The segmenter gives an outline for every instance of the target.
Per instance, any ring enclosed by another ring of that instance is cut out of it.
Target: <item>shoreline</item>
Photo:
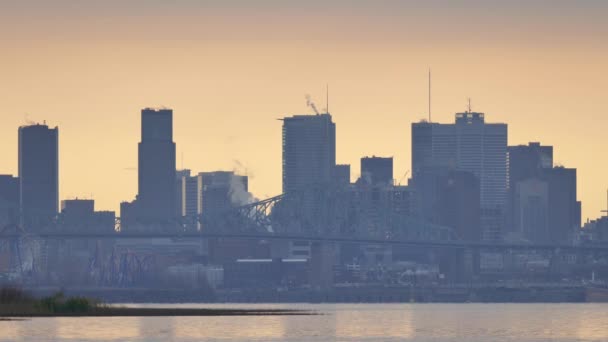
[[[26,311],[4,312],[0,308],[0,320],[13,320],[10,318],[41,317],[156,317],[171,316],[175,317],[180,316],[279,316],[292,316],[319,315],[319,313],[301,310],[279,309],[209,309],[187,308],[143,308],[121,307],[100,307],[84,312],[46,312]]]

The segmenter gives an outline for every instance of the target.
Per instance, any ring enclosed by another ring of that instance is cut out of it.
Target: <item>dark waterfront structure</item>
[[[387,157],[386,158],[373,156],[371,157],[365,157],[361,158],[361,163],[360,167],[361,177],[364,182],[375,185],[393,185],[393,157]]]
[[[329,113],[313,115],[297,115],[283,119],[282,139],[283,153],[283,192],[287,193],[315,185],[326,185],[332,183],[336,161],[336,128]]]
[[[146,108],[141,111],[141,141],[138,146],[138,191],[137,204],[138,218],[143,221],[158,222],[168,221],[176,216],[176,196],[175,191],[176,169],[176,147],[173,141],[172,121],[173,113],[171,109],[154,109]]]
[[[484,241],[499,241],[502,237],[507,199],[507,125],[500,123],[486,123],[484,113],[469,111],[455,114],[455,124],[445,124],[424,122],[412,124],[412,171],[414,180],[427,170],[432,170],[440,168],[471,172],[479,179],[480,189],[481,223]]]
[[[46,125],[36,124],[19,128],[19,149],[18,153],[19,159],[20,205],[24,228],[28,230],[42,230],[57,215],[59,198],[58,187],[58,127],[50,128]]]

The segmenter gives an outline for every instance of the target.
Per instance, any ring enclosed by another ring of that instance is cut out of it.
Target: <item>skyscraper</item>
[[[32,230],[44,229],[58,213],[59,194],[58,189],[58,128],[49,128],[46,124],[37,124],[19,127],[19,147],[18,156],[20,203],[24,228]]]
[[[176,176],[176,147],[172,137],[172,109],[154,109],[146,108],[141,111],[141,141],[138,146],[138,184],[137,213],[140,220],[151,222],[161,222],[169,220],[176,216],[176,190],[175,186]]]
[[[282,136],[283,156],[283,193],[295,191],[314,185],[326,185],[332,183],[336,162],[336,128],[329,113],[313,115],[297,115],[283,119],[283,132]]]
[[[480,179],[480,197],[483,235],[486,240],[500,240],[501,229],[504,219],[504,214],[507,197],[507,125],[500,123],[486,124],[484,113],[468,111],[456,114],[454,124],[445,124],[424,122],[412,124],[412,170],[414,179],[426,170],[437,168],[444,168],[470,172]]]
[[[531,142],[527,145],[508,146],[509,173],[507,229],[521,237],[527,238],[533,241],[539,241],[548,236],[548,221],[544,218],[547,214],[547,205],[546,183],[540,184],[544,170],[553,168],[553,146],[543,146],[536,142]],[[532,210],[539,210],[533,214]]]
[[[551,242],[558,243],[568,243],[572,241],[575,233],[581,226],[581,202],[577,200],[577,170],[573,168],[557,167],[543,170],[542,179],[547,182],[548,190],[549,229]]]

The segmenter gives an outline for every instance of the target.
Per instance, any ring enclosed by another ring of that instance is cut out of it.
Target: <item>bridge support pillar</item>
[[[334,277],[334,267],[336,264],[337,258],[339,254],[339,248],[337,244],[332,242],[313,242],[311,245],[311,255],[309,267],[309,279],[311,287],[316,289],[325,290],[333,287]]]
[[[439,265],[440,273],[444,274],[448,281],[452,283],[462,283],[471,281],[472,277],[478,273],[479,253],[476,249],[469,248],[463,249],[451,249],[443,251],[440,256]]]

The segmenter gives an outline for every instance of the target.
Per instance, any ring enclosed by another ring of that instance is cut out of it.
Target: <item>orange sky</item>
[[[359,174],[359,157],[372,154],[395,157],[395,177],[398,181],[410,166],[410,123],[427,116],[427,68],[433,69],[433,121],[452,122],[454,112],[464,110],[469,96],[474,110],[485,112],[487,121],[509,123],[509,144],[537,141],[555,146],[555,162],[578,169],[579,199],[583,200],[583,218],[596,218],[606,206],[608,103],[606,94],[608,75],[608,4],[598,1],[565,2],[557,1],[519,2],[464,2],[458,7],[449,2],[432,1],[421,7],[398,1],[359,1],[309,2],[271,1],[249,2],[241,1],[205,2],[186,0],[171,2],[134,0],[127,5],[113,0],[91,6],[79,1],[59,0],[53,3],[27,0],[0,6],[0,99],[0,173],[17,173],[17,127],[31,120],[60,126],[60,198],[93,196],[98,209],[117,210],[120,201],[133,199],[137,190],[137,153],[141,107],[166,106],[174,109],[174,135],[178,151],[178,164],[197,172],[221,169],[248,170],[251,191],[260,198],[278,194],[281,188],[281,122],[274,120],[287,115],[307,113],[305,94],[310,94],[324,108],[325,84],[330,84],[330,109],[337,126],[337,162],[351,164],[353,181]]]

